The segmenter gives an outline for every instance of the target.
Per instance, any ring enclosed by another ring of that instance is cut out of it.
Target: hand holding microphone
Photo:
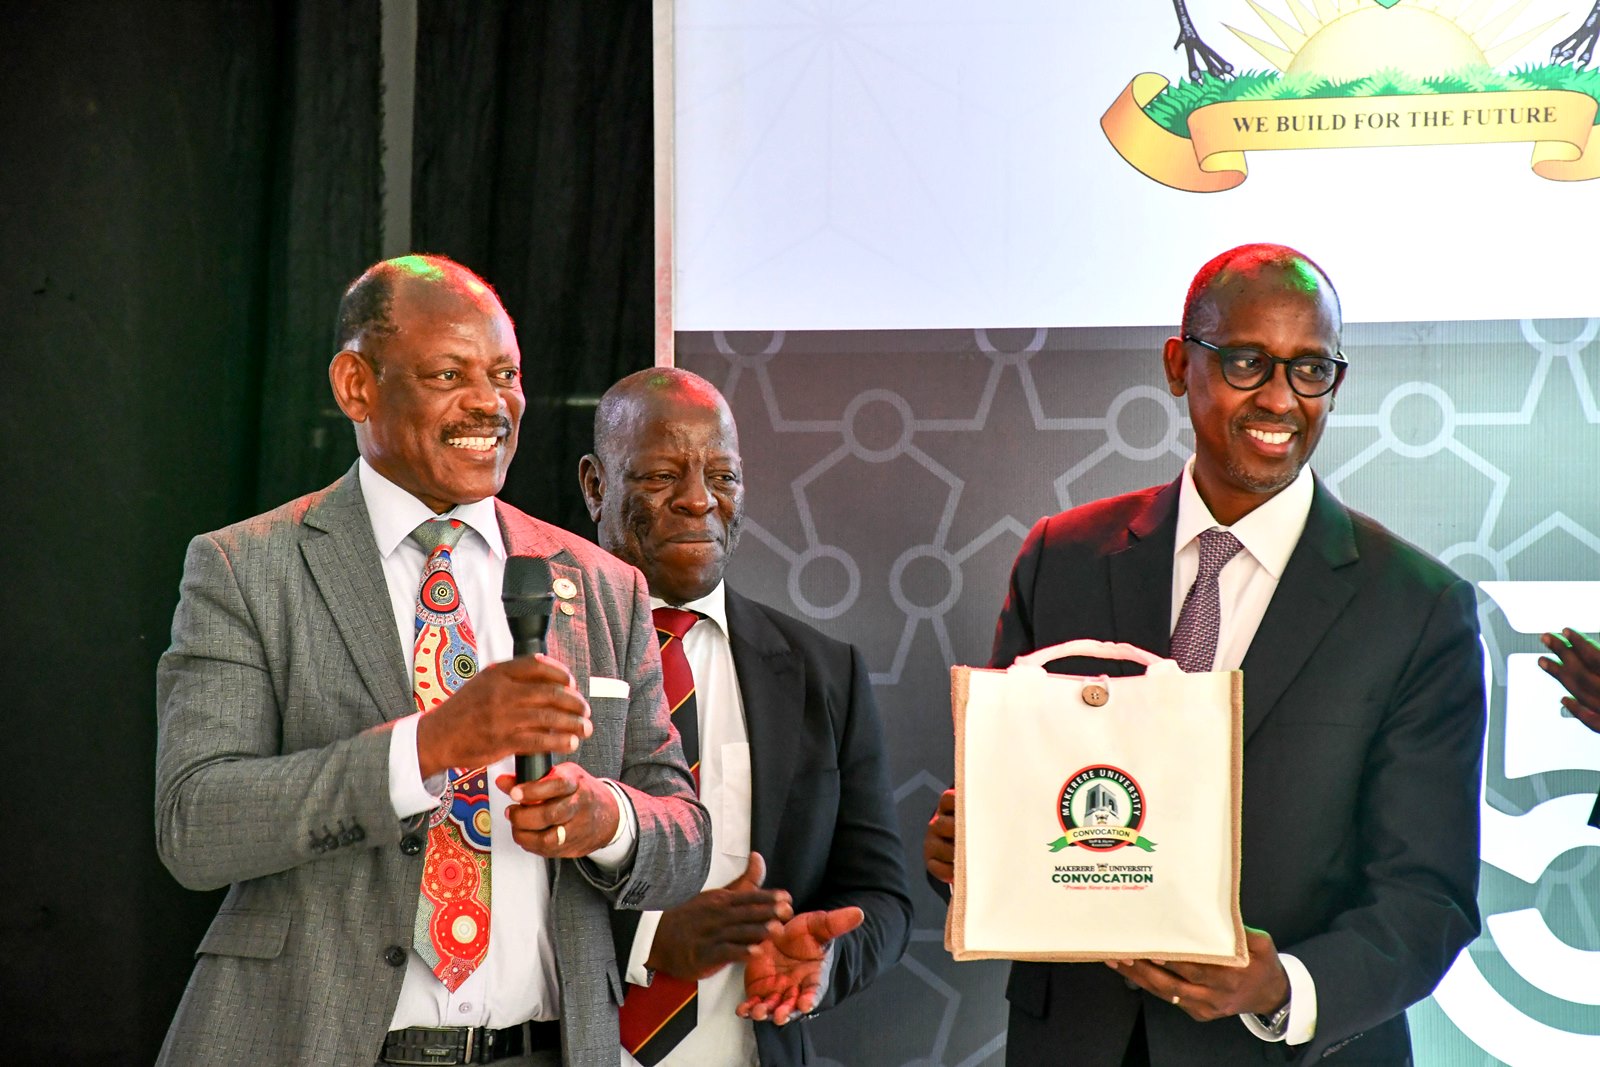
[[[525,849],[549,857],[580,857],[592,853],[613,840],[620,816],[612,790],[576,763],[564,762],[553,767],[549,751],[515,755],[515,775],[498,778],[497,785],[519,803],[507,812],[514,837]],[[555,604],[549,565],[543,557],[515,556],[508,558],[501,597],[514,642],[514,654],[519,660],[545,654],[548,629]],[[554,663],[547,658],[536,663]]]
[[[573,760],[552,765],[551,752],[570,752],[594,731],[590,710],[567,668],[546,654],[546,637],[555,601],[548,562],[539,557],[515,556],[508,558],[501,598],[514,641],[515,658],[487,666],[442,704],[420,719],[418,726],[419,767],[424,778],[447,768],[484,766],[514,754],[516,775],[500,775],[495,784],[517,801],[507,812],[515,840],[525,849],[545,857],[584,857],[607,845],[614,837],[621,814],[611,789]]]
[[[503,582],[502,601],[513,638],[515,656],[522,657],[545,653],[548,630],[554,608],[554,597],[548,561],[540,557],[514,556],[508,558]],[[550,771],[551,761],[549,753],[541,752],[532,754],[516,754],[515,772],[518,782],[532,782],[544,777]]]
[[[517,658],[488,665],[418,722],[419,769],[425,779],[448,768],[486,766],[508,755],[517,756],[519,778],[527,782],[543,777],[550,768],[549,752],[570,752],[593,731],[589,707],[568,668],[546,655],[534,655],[543,649],[551,602],[548,565],[541,558],[513,557],[508,563],[503,596],[514,637]],[[542,754],[529,760],[519,754],[530,752]]]

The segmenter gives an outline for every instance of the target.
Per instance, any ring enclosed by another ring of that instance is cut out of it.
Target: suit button
[[[400,847],[403,853],[409,856],[414,856],[419,854],[423,851],[424,845],[424,841],[422,837],[413,834],[403,837],[400,843]]]
[[[392,966],[398,967],[403,965],[406,961],[406,951],[401,947],[397,945],[391,945],[385,950],[384,955],[385,962]]]

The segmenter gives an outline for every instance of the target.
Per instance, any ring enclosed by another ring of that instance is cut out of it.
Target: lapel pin
[[[575,583],[570,579],[563,576],[554,580],[551,587],[557,597],[564,601],[572,599],[576,595],[577,589]],[[571,610],[567,610],[566,614],[571,614]],[[571,606],[563,605],[564,609]]]

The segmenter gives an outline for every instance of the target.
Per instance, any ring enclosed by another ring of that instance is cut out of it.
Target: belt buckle
[[[454,1038],[462,1029],[466,1030],[465,1051],[459,1051],[454,1042],[431,1045],[424,1042],[415,1042],[405,1054],[384,1054],[383,1062],[400,1067],[439,1067],[472,1062],[471,1052],[474,1045],[473,1028],[439,1027],[412,1027],[407,1029],[413,1032],[447,1034]]]

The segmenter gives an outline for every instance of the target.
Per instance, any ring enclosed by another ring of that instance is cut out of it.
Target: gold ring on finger
[[[1171,998],[1171,1003],[1175,1006],[1180,1005],[1181,997],[1177,994],[1173,994]]]
[[[565,845],[567,835],[564,823],[555,826],[557,848],[562,847]]]

